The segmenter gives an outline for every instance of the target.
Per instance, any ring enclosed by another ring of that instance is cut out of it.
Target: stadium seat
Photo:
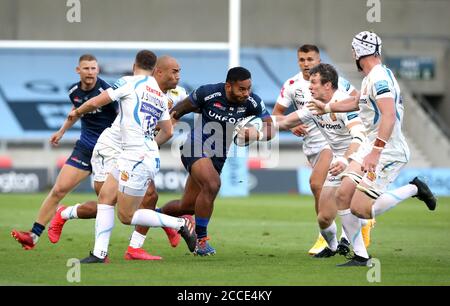
[[[12,161],[11,157],[4,155],[0,155],[0,168],[3,169],[8,169],[12,168]]]

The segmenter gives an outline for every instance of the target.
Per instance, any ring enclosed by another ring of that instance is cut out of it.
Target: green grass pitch
[[[45,194],[29,195],[0,195],[0,285],[195,285],[346,285],[450,285],[450,198],[440,198],[435,212],[429,212],[423,203],[414,199],[406,201],[377,219],[377,223],[372,235],[372,244],[368,252],[380,261],[381,282],[370,283],[367,279],[368,268],[336,268],[336,264],[344,262],[345,258],[338,256],[328,259],[314,259],[307,255],[307,251],[314,241],[318,232],[314,214],[312,198],[298,195],[254,195],[248,198],[217,198],[213,217],[209,226],[210,243],[218,250],[216,256],[203,258],[192,256],[182,240],[177,248],[171,248],[162,229],[151,229],[144,247],[153,254],[163,256],[163,261],[125,261],[123,257],[132,228],[121,224],[117,219],[112,235],[110,250],[111,264],[81,266],[81,278],[79,283],[68,283],[66,276],[70,268],[66,266],[68,259],[85,257],[94,245],[94,220],[76,220],[67,222],[60,242],[54,246],[49,242],[45,231],[34,251],[23,251],[10,235],[11,229],[28,230],[32,224]],[[74,203],[94,198],[92,194],[74,194],[67,197],[63,203]],[[178,196],[161,194],[159,204]]]

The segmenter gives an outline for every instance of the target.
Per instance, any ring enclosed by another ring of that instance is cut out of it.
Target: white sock
[[[391,209],[396,206],[400,202],[417,194],[417,186],[411,184],[406,185],[394,190],[385,192],[375,201],[372,207],[372,219],[379,215]]]
[[[39,236],[32,232],[30,232],[30,234],[33,240],[33,243],[36,244],[39,239]]]
[[[344,238],[345,240],[349,241],[349,240],[346,234],[343,225],[341,228],[341,233],[340,240]]]
[[[337,247],[338,244],[336,235],[337,231],[336,223],[333,220],[333,222],[329,227],[325,229],[321,229],[321,235],[323,236],[327,243],[329,248],[333,251],[336,251]]]
[[[147,237],[134,230],[131,237],[129,246],[133,248],[141,248],[143,245],[146,238]]]
[[[94,249],[93,253],[96,257],[101,258],[105,258],[108,251],[108,247],[112,230],[114,226],[114,222],[115,218],[114,213],[114,206],[103,204],[98,204],[97,207],[96,225],[95,232],[96,237]]]
[[[70,206],[65,209],[61,212],[61,217],[66,220],[71,219],[78,219],[77,210],[78,206],[82,205],[79,203],[75,204],[77,205],[71,206]]]
[[[361,233],[361,223],[360,219],[352,214],[350,208],[345,210],[338,210],[338,214],[341,216],[342,224],[347,235],[350,239],[349,241],[353,247],[353,250],[356,255],[366,258],[369,258]]]
[[[150,227],[167,227],[172,228],[178,230],[185,224],[185,220],[182,218],[178,218],[159,213],[149,209],[138,209],[134,214],[131,223],[133,225],[138,225]]]

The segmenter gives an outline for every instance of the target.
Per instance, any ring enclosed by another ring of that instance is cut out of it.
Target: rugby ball
[[[238,146],[244,147],[249,145],[250,143],[254,142],[254,140],[250,141],[246,141],[242,138],[238,136],[238,133],[240,129],[244,128],[248,128],[252,127],[258,130],[258,131],[262,131],[263,127],[263,122],[261,118],[254,116],[250,116],[244,118],[236,124],[233,133],[233,142]]]

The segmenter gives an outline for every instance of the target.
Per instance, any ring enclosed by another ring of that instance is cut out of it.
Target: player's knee
[[[143,208],[150,209],[154,209],[158,200],[159,197],[157,192],[153,190],[154,191],[147,191],[147,192],[144,199],[142,203]]]
[[[205,182],[202,187],[202,190],[207,193],[210,194],[217,194],[220,189],[221,185],[221,184],[220,180],[211,180],[206,182]]]
[[[69,188],[62,186],[58,184],[52,188],[52,195],[57,198],[60,199],[64,198],[65,195],[69,192],[70,192]]]
[[[320,195],[321,190],[322,188],[322,184],[315,179],[314,178],[310,178],[310,182],[309,180],[311,190],[314,195]]]
[[[335,194],[336,198],[336,202],[341,205],[337,205],[340,206],[341,206],[346,203],[350,203],[351,199],[351,197],[350,193],[340,188],[339,187]],[[347,205],[346,207],[348,207]]]
[[[101,204],[115,204],[117,201],[117,194],[110,194],[106,192],[100,192],[98,199],[98,203]]]
[[[131,214],[125,211],[119,210],[118,213],[118,218],[122,224],[129,225],[130,225],[132,220],[133,214]]]
[[[365,216],[364,210],[361,207],[357,206],[351,206],[351,213],[359,218],[364,218]]]
[[[330,214],[322,213],[319,212],[318,216],[317,217],[318,225],[319,223],[320,228],[324,229],[329,227],[333,222],[334,221],[334,217]]]

